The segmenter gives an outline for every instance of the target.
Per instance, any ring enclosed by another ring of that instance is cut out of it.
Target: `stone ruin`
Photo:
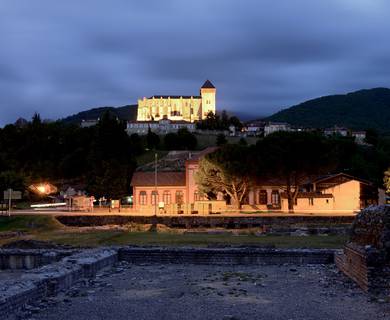
[[[365,292],[390,294],[390,206],[372,206],[363,210],[357,215],[352,227],[350,241],[346,244],[342,253],[336,254],[335,261],[339,269],[358,284]]]

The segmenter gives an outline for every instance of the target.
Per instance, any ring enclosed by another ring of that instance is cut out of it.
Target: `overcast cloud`
[[[19,117],[30,118],[34,112],[39,112],[45,118],[55,119],[97,106],[117,106],[136,103],[138,98],[155,94],[196,95],[204,80],[209,79],[217,86],[217,108],[256,116],[267,115],[281,109],[314,97],[366,88],[390,86],[390,0],[225,0],[145,0],[139,1],[117,0],[70,0],[64,1],[42,0],[0,0],[0,125],[14,121]]]

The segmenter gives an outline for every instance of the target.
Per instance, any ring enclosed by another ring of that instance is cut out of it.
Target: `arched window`
[[[158,204],[159,199],[158,194],[158,192],[156,191],[152,191],[151,198],[151,204],[154,205]]]
[[[147,195],[146,191],[141,191],[139,195],[139,201],[140,205],[146,205],[147,203]]]
[[[167,205],[171,203],[171,195],[170,191],[164,191],[163,194],[163,200],[164,204],[168,204]]]
[[[178,204],[183,204],[184,200],[183,202],[184,199],[183,194],[183,192],[179,190],[177,191],[176,192],[175,198],[176,196],[175,202]]]

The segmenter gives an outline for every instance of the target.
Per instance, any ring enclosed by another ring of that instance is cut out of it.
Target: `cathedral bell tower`
[[[216,89],[214,85],[208,80],[206,80],[204,84],[202,86],[200,90],[200,93],[202,101],[201,100],[202,106],[202,113],[201,118],[204,119],[210,111],[214,113],[215,115],[216,111]]]

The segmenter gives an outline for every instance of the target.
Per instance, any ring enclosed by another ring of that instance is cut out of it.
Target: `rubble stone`
[[[352,227],[350,240],[344,248],[343,252],[336,254],[335,261],[339,269],[356,282],[360,287],[366,291],[375,292],[379,291],[390,292],[390,206],[372,206],[363,210],[357,215]]]

